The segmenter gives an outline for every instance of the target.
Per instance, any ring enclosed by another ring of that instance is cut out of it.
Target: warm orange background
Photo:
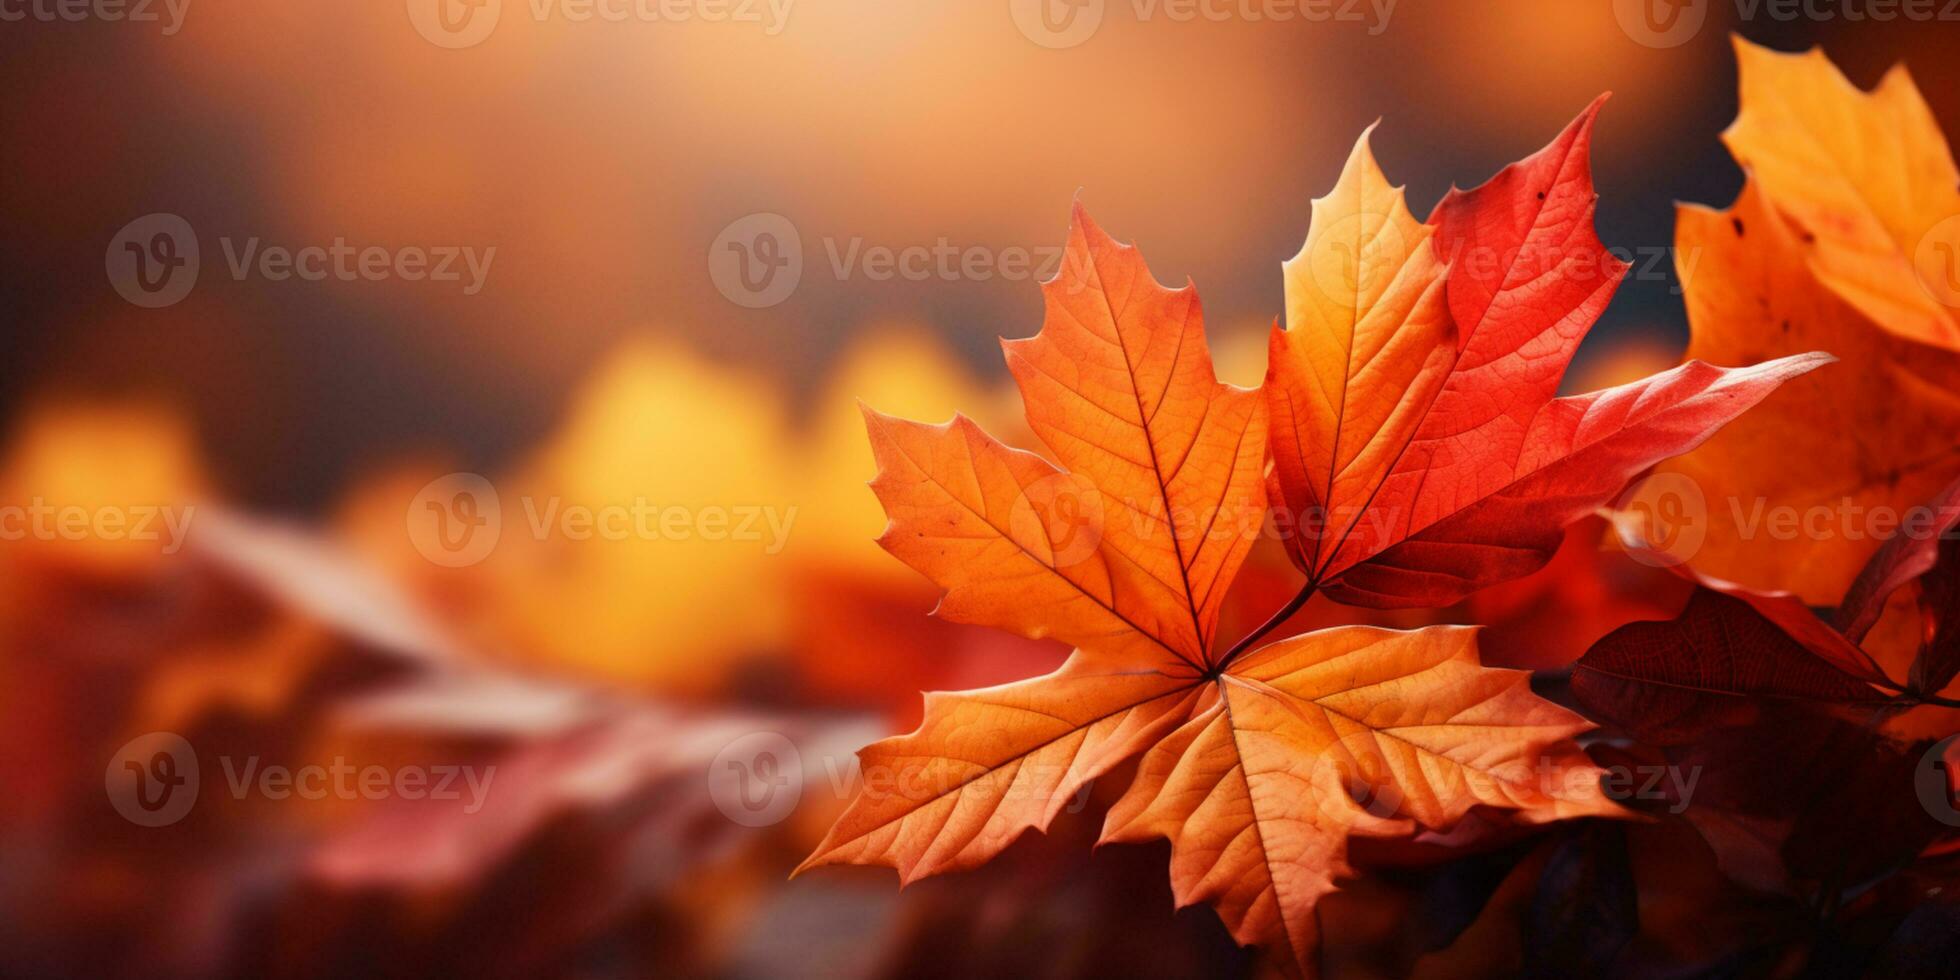
[[[1172,914],[1160,851],[1088,848],[1093,819],[1065,820],[981,873],[896,893],[883,872],[782,879],[840,806],[818,794],[781,826],[725,844],[728,824],[675,805],[700,799],[701,747],[757,727],[792,732],[828,760],[917,718],[919,689],[985,685],[1044,671],[1061,650],[927,618],[935,590],[870,543],[881,527],[856,400],[918,419],[965,411],[1008,441],[1030,446],[995,343],[1039,325],[1040,291],[1027,279],[838,277],[828,249],[927,246],[1032,251],[1060,244],[1076,196],[1166,282],[1197,281],[1225,379],[1256,383],[1288,258],[1361,129],[1379,118],[1374,151],[1417,212],[1540,147],[1601,91],[1612,90],[1593,145],[1602,239],[1634,253],[1635,271],[1579,356],[1568,387],[1594,389],[1675,362],[1687,328],[1667,258],[1676,199],[1726,205],[1742,182],[1717,136],[1736,111],[1729,29],[1788,51],[1817,41],[1861,85],[1904,59],[1950,134],[1960,130],[1960,24],[1735,22],[1726,2],[1689,44],[1660,50],[1630,40],[1608,0],[1400,0],[1385,23],[1143,22],[1120,0],[1086,44],[1051,51],[1017,30],[1008,1],[799,0],[775,36],[754,24],[536,21],[514,0],[483,44],[449,51],[424,40],[399,1],[192,2],[178,33],[130,23],[0,23],[0,314],[8,321],[0,356],[0,505],[43,497],[95,507],[187,502],[261,519],[196,557],[92,541],[0,543],[0,975],[589,976],[909,973],[958,965],[969,975],[1251,972],[1207,911]],[[477,823],[363,808],[215,804],[162,833],[136,831],[104,804],[102,765],[131,735],[157,730],[295,765],[344,753],[385,764],[457,757],[498,761],[521,797]],[[508,539],[488,561],[451,570],[418,557],[402,513],[427,482],[453,470],[486,474],[504,495],[796,511],[783,546]],[[1487,663],[1560,666],[1615,623],[1670,614],[1684,586],[1597,546],[1600,524],[1586,522],[1547,571],[1449,610],[1387,616],[1392,623],[1484,622]],[[219,240],[497,249],[481,293],[442,283],[232,280]],[[105,250],[126,223],[155,211],[181,215],[200,236],[204,272],[186,301],[154,311],[124,302],[105,275]],[[753,310],[727,300],[709,276],[710,245],[728,224],[758,211],[789,217],[805,247],[802,284],[781,304]],[[1422,950],[1420,888],[1390,876],[1329,904],[1357,975],[1405,975],[1412,963],[1353,949]],[[1270,547],[1255,554],[1222,628],[1240,634],[1293,592],[1291,568]],[[381,710],[361,698],[451,670],[497,678]],[[1354,617],[1316,604],[1302,626]]]
[[[1363,23],[1138,22],[1129,3],[1115,3],[1089,42],[1058,52],[1028,42],[1001,2],[932,3],[802,0],[774,38],[754,24],[536,23],[515,0],[483,44],[454,52],[427,44],[393,2],[193,5],[175,37],[139,24],[9,24],[0,120],[0,205],[7,217],[0,302],[9,319],[4,395],[14,410],[38,395],[130,389],[157,395],[189,412],[225,487],[251,502],[318,510],[382,458],[436,446],[481,469],[510,458],[548,429],[578,382],[631,337],[672,338],[779,391],[802,417],[857,335],[893,319],[927,330],[986,377],[1000,377],[993,338],[1032,331],[1039,297],[1029,282],[836,280],[818,242],[1034,248],[1058,243],[1077,191],[1113,234],[1142,243],[1161,279],[1197,281],[1221,342],[1270,321],[1280,308],[1277,266],[1304,238],[1310,198],[1326,190],[1359,129],[1380,117],[1376,151],[1422,213],[1454,182],[1473,183],[1540,145],[1597,93],[1612,89],[1596,152],[1603,238],[1629,250],[1667,245],[1673,200],[1726,203],[1741,179],[1715,138],[1735,110],[1727,2],[1688,45],[1659,51],[1629,41],[1608,2],[1402,0],[1377,36]],[[217,262],[217,236],[285,244],[456,244],[498,248],[486,289],[472,298],[429,283],[233,282],[209,269],[188,301],[158,313],[121,303],[102,275],[102,249],[123,223],[156,210],[184,215]],[[1892,61],[1906,59],[1942,119],[1960,118],[1953,24],[1779,23],[1761,14],[1744,33],[1786,49],[1821,40],[1854,80],[1869,84]],[[725,224],[755,211],[778,211],[797,223],[812,261],[795,296],[770,310],[745,310],[724,300],[706,275],[707,248]],[[1628,282],[1595,341],[1648,336],[1674,347],[1686,336],[1682,310],[1670,280]]]

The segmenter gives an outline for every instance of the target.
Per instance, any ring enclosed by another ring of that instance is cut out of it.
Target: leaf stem
[[[1897,695],[1893,703],[1908,707],[1930,705],[1951,708],[1960,708],[1960,700],[1950,699],[1934,694],[1921,693],[1909,687],[1900,685],[1888,679],[1884,681],[1873,681],[1875,685],[1891,691]]]
[[[1263,637],[1281,625],[1301,609],[1317,591],[1316,582],[1308,581],[1296,596],[1259,626],[1236,642],[1219,660],[1214,669],[1215,673],[1222,673],[1234,659]]]

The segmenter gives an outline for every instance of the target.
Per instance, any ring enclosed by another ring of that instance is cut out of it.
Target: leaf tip
[[[1831,352],[1818,350],[1789,356],[1782,359],[1785,364],[1788,377],[1795,377],[1838,362],[1841,360]]]
[[[1606,104],[1614,95],[1611,89],[1600,92],[1574,120],[1573,126],[1589,132]]]
[[[1372,137],[1383,120],[1378,117],[1362,130],[1351,150],[1342,175],[1345,180],[1348,171],[1364,164],[1379,173],[1379,167],[1372,149]]]
[[[1085,242],[1093,246],[1109,242],[1110,238],[1088,211],[1079,190],[1071,205],[1070,216],[1071,240],[1078,233],[1082,235]],[[1058,269],[1056,279],[1061,279],[1061,273]]]
[[[861,397],[855,399],[856,404],[868,427],[874,429],[881,428],[894,421],[893,417],[874,408]]]
[[[808,856],[789,873],[786,879],[792,881],[809,871],[826,863],[823,859],[823,853],[821,848]]]

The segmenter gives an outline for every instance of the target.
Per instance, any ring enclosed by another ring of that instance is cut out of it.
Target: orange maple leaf
[[[1932,113],[1903,66],[1895,66],[1871,93],[1860,92],[1816,47],[1802,54],[1780,54],[1736,37],[1741,111],[1723,138],[1734,155],[1786,217],[1808,235],[1807,264],[1819,281],[1883,328],[1910,339],[1951,348],[1960,347],[1960,277],[1953,271],[1960,258],[1960,173]]]
[[[1788,380],[1830,361],[1829,355],[1805,353],[1745,368],[1724,370],[1698,361],[1628,384],[1577,396],[1555,397],[1566,367],[1627,269],[1593,231],[1594,194],[1589,165],[1591,129],[1603,96],[1546,148],[1471,191],[1451,191],[1426,225],[1417,224],[1361,143],[1333,193],[1315,203],[1314,228],[1301,255],[1287,265],[1288,323],[1274,328],[1266,392],[1273,409],[1274,496],[1290,553],[1314,587],[1345,603],[1375,607],[1439,606],[1542,567],[1561,544],[1563,528],[1610,501],[1638,472],[1693,447]]]
[[[1811,605],[1835,605],[1891,528],[1870,523],[1871,514],[1898,521],[1960,475],[1960,448],[1949,435],[1960,425],[1960,334],[1945,274],[1919,277],[1907,255],[1960,257],[1960,197],[1951,156],[1906,73],[1896,68],[1871,96],[1858,91],[1819,53],[1780,55],[1737,41],[1742,73],[1742,113],[1725,137],[1750,179],[1727,211],[1683,204],[1677,214],[1676,243],[1692,334],[1688,355],[1722,362],[1817,349],[1832,351],[1843,364],[1799,380],[1702,447],[1662,467],[1700,497],[1697,532],[1674,542],[1669,553],[1711,574],[1758,589],[1789,590]],[[1898,243],[1924,225],[1922,247]],[[1827,117],[1842,135],[1815,123]]]
[[[1274,338],[1275,378],[1264,394],[1217,382],[1194,290],[1159,286],[1134,248],[1114,242],[1077,205],[1060,273],[1046,287],[1047,319],[1036,337],[1004,344],[1033,429],[1064,467],[999,443],[962,416],[935,426],[864,412],[879,470],[871,485],[891,520],[879,543],[946,590],[937,615],[1070,642],[1077,651],[1052,675],[983,690],[929,694],[919,730],[863,749],[857,797],[804,865],[889,864],[907,881],[985,863],[1030,828],[1044,829],[1089,782],[1139,755],[1137,778],[1106,818],[1103,842],[1169,838],[1173,887],[1180,902],[1210,901],[1238,940],[1286,952],[1284,963],[1310,970],[1318,940],[1315,903],[1350,875],[1348,837],[1448,829],[1475,806],[1498,808],[1524,823],[1625,813],[1601,793],[1598,770],[1571,739],[1591,724],[1530,692],[1527,673],[1480,666],[1473,628],[1437,627],[1408,632],[1348,626],[1255,645],[1283,616],[1220,651],[1215,633],[1221,601],[1266,520],[1269,446],[1293,446],[1271,482],[1287,493],[1289,465],[1323,498],[1367,507],[1446,387],[1470,371],[1433,227],[1414,222],[1381,177],[1363,138],[1334,194],[1316,203],[1313,234],[1288,269],[1290,331]],[[1692,440],[1764,394],[1801,363],[1747,373],[1706,368],[1612,397],[1597,396],[1547,412],[1565,450],[1659,416],[1665,438],[1646,432],[1642,453]],[[1343,303],[1290,288],[1302,275],[1350,287]],[[1314,387],[1318,401],[1275,397],[1273,383]],[[1489,333],[1516,337],[1534,325],[1528,311]],[[1561,514],[1584,495],[1568,493],[1551,504]],[[1269,439],[1269,405],[1287,430]],[[1560,328],[1575,343],[1585,324]]]
[[[1522,809],[1532,818],[1615,811],[1569,738],[1587,724],[1528,693],[1525,673],[1479,668],[1470,630],[1333,630],[1269,645],[1229,665],[1213,655],[1218,605],[1262,524],[1266,410],[1258,394],[1215,381],[1194,295],[1157,286],[1133,250],[1111,241],[1078,211],[1063,276],[1049,285],[1050,317],[1040,336],[1007,347],[1034,426],[1070,471],[996,442],[963,417],[935,427],[866,413],[881,472],[872,485],[892,518],[882,544],[947,589],[939,615],[1072,642],[1079,650],[1057,673],[976,693],[930,694],[919,731],[868,747],[861,757],[864,790],[806,864],[889,863],[907,880],[984,863],[1029,827],[1044,828],[1086,783],[1147,748],[1143,776],[1108,821],[1105,840],[1172,836],[1178,894],[1185,902],[1214,897],[1238,938],[1308,955],[1313,902],[1346,873],[1345,835],[1447,826],[1475,803]],[[1196,774],[1226,787],[1204,807],[1177,814],[1178,781]],[[1378,817],[1352,800],[1351,780],[1396,803]]]

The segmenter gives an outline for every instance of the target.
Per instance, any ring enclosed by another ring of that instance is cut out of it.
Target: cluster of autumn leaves
[[[1341,627],[1274,639],[1287,617],[1315,594],[1371,609],[1438,607],[1544,566],[1573,522],[1611,505],[1632,480],[1667,460],[1705,494],[1706,543],[1680,571],[1702,585],[1679,621],[1626,626],[1580,661],[1571,682],[1588,714],[1655,745],[1689,746],[1749,725],[1761,700],[1898,714],[1932,702],[1960,666],[1960,635],[1950,628],[1960,555],[1938,548],[1960,505],[1934,502],[1940,520],[1892,540],[1859,577],[1877,542],[1846,535],[1774,542],[1738,524],[1731,499],[1801,507],[1846,496],[1900,508],[1930,503],[1960,471],[1953,430],[1960,324],[1921,242],[1960,243],[1960,192],[1945,144],[1903,72],[1866,96],[1818,55],[1778,55],[1743,44],[1743,114],[1727,137],[1751,182],[1729,213],[1684,209],[1679,233],[1695,342],[1681,367],[1600,392],[1558,397],[1566,366],[1626,272],[1596,237],[1589,155],[1596,103],[1544,149],[1416,221],[1361,139],[1332,192],[1316,200],[1305,247],[1284,266],[1285,320],[1273,327],[1265,385],[1250,391],[1216,381],[1195,291],[1159,286],[1136,251],[1109,238],[1078,206],[1040,333],[1004,347],[1044,457],[1003,445],[964,417],[936,426],[865,412],[879,473],[871,485],[891,521],[880,544],[945,590],[938,616],[1071,643],[1070,660],[1048,676],[978,691],[927,695],[922,725],[860,752],[865,787],[804,865],[887,864],[909,880],[983,865],[1029,829],[1044,829],[1087,783],[1128,765],[1135,775],[1102,824],[1104,842],[1168,839],[1177,900],[1211,903],[1234,935],[1310,972],[1319,940],[1315,904],[1350,876],[1349,839],[1448,830],[1474,809],[1516,824],[1628,813],[1601,791],[1601,771],[1573,739],[1594,722],[1533,693],[1526,673],[1482,667],[1474,629]],[[1265,625],[1232,642],[1217,635],[1220,607],[1257,536],[1276,527],[1305,584]],[[1862,647],[1889,602],[1902,607],[1923,609],[1906,673]],[[1632,548],[1651,529],[1624,520]]]

